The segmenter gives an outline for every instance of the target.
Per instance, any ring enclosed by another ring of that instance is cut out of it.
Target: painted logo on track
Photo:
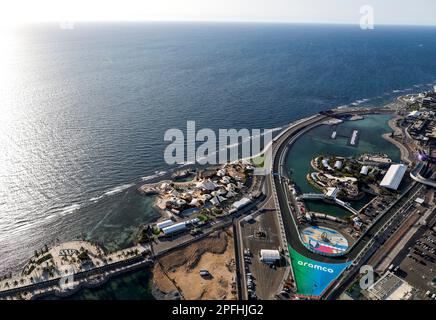
[[[306,266],[310,268],[326,272],[330,273],[334,273],[334,270],[330,268],[324,267],[319,265],[306,262],[299,260],[297,265]]]

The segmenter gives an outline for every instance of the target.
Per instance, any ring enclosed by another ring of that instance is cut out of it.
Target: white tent
[[[386,174],[382,180],[380,184],[380,186],[390,189],[395,190],[397,190],[407,170],[407,166],[403,164],[394,164],[396,165],[391,165]]]
[[[367,166],[362,166],[360,173],[360,174],[365,175],[367,175],[369,171],[369,167]]]
[[[234,202],[232,206],[237,209],[240,209],[244,207],[250,203],[251,203],[251,200],[247,198],[242,198],[241,200]]]
[[[211,205],[217,206],[221,203],[220,202],[217,196],[213,197],[211,200],[210,198],[210,202],[213,204]]]
[[[169,226],[173,225],[175,223],[172,220],[168,219],[169,220],[165,220],[156,224],[156,226],[158,229],[162,229]]]
[[[265,263],[270,264],[272,264],[281,259],[280,254],[278,250],[267,250],[263,249],[260,253],[260,260]]]

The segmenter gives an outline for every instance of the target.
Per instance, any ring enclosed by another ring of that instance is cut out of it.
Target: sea
[[[138,226],[156,219],[158,215],[152,208],[153,199],[140,196],[136,190],[139,184],[165,174],[178,167],[164,163],[164,151],[168,143],[164,141],[164,133],[171,128],[186,130],[186,121],[196,121],[197,128],[278,129],[297,119],[337,106],[376,106],[385,104],[401,94],[430,90],[436,83],[436,28],[426,27],[376,26],[375,30],[362,30],[357,26],[343,25],[265,24],[245,23],[76,23],[70,28],[55,24],[26,26],[0,33],[0,275],[17,272],[36,250],[56,242],[84,238],[103,244],[108,251],[131,245]]]

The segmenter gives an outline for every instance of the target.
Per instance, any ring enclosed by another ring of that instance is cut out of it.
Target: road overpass
[[[410,176],[411,178],[421,184],[423,184],[430,187],[436,188],[436,182],[435,180],[430,178],[426,178],[423,176],[430,168],[429,164],[424,162],[421,162],[412,172],[411,170]]]

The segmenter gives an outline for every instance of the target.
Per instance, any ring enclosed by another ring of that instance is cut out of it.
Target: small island
[[[311,166],[315,171],[307,175],[308,182],[314,187],[324,193],[328,192],[330,188],[336,189],[337,197],[345,201],[354,201],[362,199],[366,192],[373,194],[379,193],[380,189],[377,182],[381,174],[392,161],[386,154],[378,154],[372,155],[368,154],[364,154],[358,157],[348,157],[348,158],[336,156],[319,156],[311,160]]]

